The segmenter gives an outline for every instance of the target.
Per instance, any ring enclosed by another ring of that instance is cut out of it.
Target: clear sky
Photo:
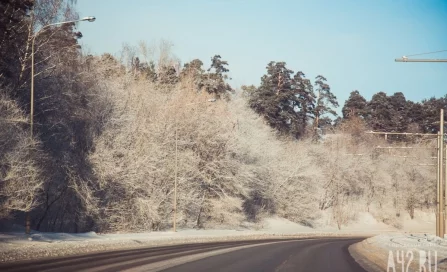
[[[393,59],[406,55],[447,49],[447,0],[245,0],[78,0],[78,10],[81,16],[92,15],[98,17],[94,23],[80,23],[79,28],[83,35],[82,44],[96,55],[105,52],[117,54],[124,43],[136,44],[143,39],[150,44],[163,39],[171,41],[174,45],[173,52],[184,63],[196,58],[200,59],[208,66],[213,55],[219,54],[228,62],[233,80],[229,82],[235,87],[245,84],[258,85],[269,61],[285,61],[289,69],[302,71],[313,80],[319,74],[324,75],[342,106],[352,90],[359,90],[368,100],[376,92],[383,91],[389,94],[402,91],[408,99],[417,101],[434,96],[439,97],[447,93],[447,63],[397,63]],[[414,58],[447,58],[447,52]]]

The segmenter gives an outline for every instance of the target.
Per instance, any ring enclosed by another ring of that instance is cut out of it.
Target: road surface
[[[348,252],[349,245],[360,242],[363,238],[316,238],[312,239],[278,240],[249,241],[195,244],[126,250],[96,253],[75,256],[0,264],[0,271],[119,271],[158,271],[175,272],[180,271],[184,272],[193,271],[231,272],[246,271],[290,271],[299,272],[303,271],[322,272],[361,272],[366,271],[358,265]]]

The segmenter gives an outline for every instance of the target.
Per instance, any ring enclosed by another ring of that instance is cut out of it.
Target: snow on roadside
[[[265,219],[261,227],[257,230],[249,226],[235,230],[224,229],[216,230],[205,230],[181,229],[176,232],[169,231],[140,233],[100,234],[93,232],[73,234],[65,233],[46,233],[33,231],[29,237],[25,235],[23,227],[17,227],[11,231],[0,233],[0,262],[19,260],[61,256],[107,250],[130,249],[130,248],[205,242],[239,240],[293,237],[326,236],[370,236],[382,233],[396,232],[396,229],[377,221],[370,213],[359,213],[357,220],[339,230],[332,222],[328,214],[323,215],[318,225],[313,228],[295,223],[283,218],[274,217]],[[421,225],[416,222],[414,227]]]
[[[349,235],[349,232],[343,231],[338,232],[315,229],[297,224],[282,218],[270,218],[265,220],[263,227],[258,230],[247,228],[236,230],[223,229],[219,230],[205,230],[181,229],[176,232],[169,231],[159,232],[111,234],[97,234],[93,232],[76,234],[60,233],[46,233],[33,231],[29,237],[24,234],[24,230],[20,227],[10,232],[0,233],[0,262],[5,262],[17,260],[33,259],[45,257],[54,257],[108,250],[130,249],[131,248],[170,245],[188,243],[196,243],[218,241],[245,240],[296,237],[325,236]]]
[[[359,243],[350,246],[349,250],[354,258],[369,271],[447,271],[447,240],[438,237],[434,235],[428,234],[392,233],[394,234],[383,234],[369,238]]]

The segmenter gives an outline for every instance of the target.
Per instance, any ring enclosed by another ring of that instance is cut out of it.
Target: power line
[[[441,51],[436,51],[423,53],[408,55],[406,55],[406,57],[410,57],[415,56],[424,55],[438,53],[443,52],[447,52],[447,50],[439,50]]]

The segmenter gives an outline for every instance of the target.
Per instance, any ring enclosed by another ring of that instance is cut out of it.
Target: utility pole
[[[438,131],[437,142],[437,179],[436,177],[437,183],[437,189],[436,206],[437,204],[436,213],[436,236],[441,237],[440,232],[440,221],[439,219],[441,211],[440,201],[441,197],[440,193],[440,186],[441,182],[440,173],[440,148],[441,142],[440,138],[440,134]]]
[[[447,207],[444,205],[447,204],[447,184],[445,183],[447,171],[447,161],[446,164],[445,173],[444,170],[444,115],[444,111],[442,108],[440,111],[440,129],[438,135],[438,146],[437,181],[437,200],[436,223],[436,235],[439,237],[444,238],[446,232],[447,220],[447,216],[445,213]],[[395,62],[416,62],[439,63],[447,63],[447,59],[410,59],[405,56],[399,59],[395,59]],[[442,49],[442,51],[432,52],[428,53],[418,54],[416,55],[422,55],[447,51]],[[447,149],[446,151],[446,159],[447,157]],[[444,192],[444,187],[445,189],[445,195]]]
[[[443,162],[444,164],[444,143],[443,139],[444,133],[444,111],[442,108],[440,111],[440,132],[439,134],[440,140],[439,155],[440,153],[439,164],[440,188],[439,192],[440,196],[440,207],[441,207],[439,219],[440,221],[440,237],[443,238],[445,233],[444,218],[445,209],[444,204],[444,171]]]
[[[42,33],[52,26],[68,24],[75,23],[83,21],[93,22],[97,19],[93,16],[89,16],[81,19],[61,22],[54,23],[45,25],[30,38],[32,38],[31,53],[31,71],[30,106],[30,136],[31,140],[33,139],[34,117],[34,77],[35,79],[34,71],[35,45],[35,41],[38,35]],[[28,210],[25,214],[25,233],[29,236],[31,229],[31,220],[30,213]]]
[[[176,116],[175,125],[175,170],[175,175],[174,194],[174,207],[173,226],[173,231],[176,232],[176,224],[177,204],[177,186],[178,180],[177,182],[178,170],[178,129],[177,118]]]
[[[447,230],[446,228],[447,224],[447,217],[445,211],[447,208],[447,198],[445,201],[444,198],[447,194],[447,184],[444,188],[444,182],[446,176],[447,170],[447,162],[446,164],[444,173],[444,137],[444,111],[442,108],[440,111],[440,128],[438,134],[416,133],[408,133],[386,132],[380,132],[370,131],[365,133],[368,134],[384,135],[386,138],[388,134],[394,135],[415,136],[428,137],[432,137],[436,136],[437,140],[437,157],[431,157],[431,159],[437,158],[437,164],[418,164],[414,166],[437,166],[437,174],[436,211],[436,235],[443,238]],[[409,150],[412,149],[435,149],[430,147],[382,147],[378,146],[374,149],[405,149]],[[357,155],[361,156],[362,154],[344,154],[347,155]],[[446,155],[445,153],[447,159],[447,147],[446,150]],[[445,196],[444,195],[444,190],[445,188]]]

